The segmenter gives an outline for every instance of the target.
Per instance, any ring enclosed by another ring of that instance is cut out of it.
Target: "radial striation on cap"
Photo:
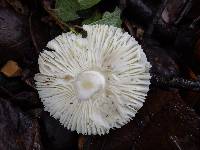
[[[138,42],[126,32],[123,32],[122,29],[106,25],[84,25],[83,28],[87,33],[87,37],[83,38],[81,35],[77,35],[70,32],[57,36],[56,38],[47,43],[47,47],[53,51],[45,50],[41,52],[38,61],[40,73],[36,74],[34,78],[39,95],[44,105],[44,109],[50,113],[55,118],[59,120],[61,124],[69,130],[88,135],[96,135],[97,134],[102,135],[109,132],[110,129],[119,128],[128,123],[134,117],[138,110],[142,107],[149,88],[151,77],[149,71],[151,67],[150,63],[147,60],[146,56]]]

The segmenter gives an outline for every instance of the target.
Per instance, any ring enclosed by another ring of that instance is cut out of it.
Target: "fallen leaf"
[[[72,132],[70,131],[59,123],[59,121],[52,117],[50,115],[48,112],[43,112],[40,119],[41,119],[41,126],[44,133],[42,137],[44,141],[44,145],[47,150],[74,150],[78,149],[78,135],[76,132]]]
[[[22,69],[18,66],[17,62],[13,61],[14,60],[11,60],[7,61],[7,63],[1,68],[0,72],[1,72],[8,77],[15,77],[23,75],[22,74]]]
[[[102,0],[56,0],[55,8],[55,12],[60,19],[65,22],[71,21],[80,18],[78,14],[77,15],[77,11],[78,11],[90,8],[100,2]]]
[[[15,10],[17,12],[20,14],[25,15],[27,15],[29,11],[26,5],[25,7],[20,0],[6,0]]]
[[[42,143],[40,137],[39,126],[37,120],[30,119],[29,116],[25,115],[20,109],[12,105],[9,101],[10,100],[0,98],[0,111],[1,109],[0,118],[1,122],[0,123],[0,149],[3,150],[31,150],[29,149],[36,150],[42,150],[43,148]]]
[[[90,24],[97,21],[101,19],[102,16],[101,13],[100,13],[96,11],[90,18],[85,19],[82,23],[82,25],[86,24]]]
[[[76,12],[80,9],[79,3],[75,0],[56,0],[55,8],[55,12],[60,19],[65,22],[68,22],[69,21],[78,19],[79,17]]]
[[[175,60],[168,54],[166,49],[156,41],[149,38],[144,38],[142,44],[142,46],[147,57],[152,66],[151,71],[152,74],[154,74],[162,76],[170,77],[174,77],[179,75],[179,67]]]
[[[78,0],[78,1],[80,5],[80,10],[85,9],[91,8],[93,6],[100,2],[102,0]]]
[[[200,131],[199,127],[200,123],[200,119],[198,115],[190,108],[185,104],[179,95],[177,91],[167,91],[159,89],[152,89],[149,93],[145,103],[143,107],[139,111],[136,116],[133,120],[121,128],[115,130],[111,130],[109,134],[101,136],[87,136],[84,145],[88,150],[96,150],[100,149],[105,150],[139,150],[160,149],[165,150],[182,148],[183,149],[189,149],[191,148],[196,150],[200,148],[200,143],[198,142],[200,137]]]
[[[121,11],[117,6],[116,9],[112,12],[105,12],[103,15],[102,19],[96,21],[91,23],[91,25],[97,24],[101,24],[112,25],[116,27],[121,27],[122,22],[120,18]]]

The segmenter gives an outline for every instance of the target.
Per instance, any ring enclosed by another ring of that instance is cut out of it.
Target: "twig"
[[[177,137],[175,136],[170,136],[170,138],[169,136],[170,140],[174,143],[178,150],[182,150],[182,149],[177,141]]]
[[[177,24],[181,21],[180,20],[184,19],[183,18],[188,12],[191,8],[192,6],[192,0],[190,0],[186,2],[185,6],[181,12],[181,13],[177,19],[176,18],[175,24]]]
[[[32,11],[29,17],[29,28],[32,41],[37,53],[39,53],[39,49],[37,43],[35,39],[35,37],[32,31]]]
[[[44,5],[44,9],[46,10],[56,23],[62,30],[66,31],[65,28],[66,27],[72,32],[77,33],[75,29],[69,25],[65,23],[58,19],[58,17],[52,12],[50,8],[49,8]]]
[[[181,78],[177,77],[170,78],[158,76],[157,75],[153,75],[151,81],[152,84],[156,86],[163,87],[168,87],[182,89],[186,89],[196,91],[200,91],[200,81],[194,81]]]
[[[190,28],[192,28],[193,29],[196,25],[199,21],[200,23],[200,16],[198,16],[192,23],[190,26]]]

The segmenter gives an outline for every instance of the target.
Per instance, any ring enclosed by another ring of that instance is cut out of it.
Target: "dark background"
[[[55,1],[51,0],[0,0],[0,67],[1,71],[0,78],[0,150],[108,150],[200,150],[200,92],[187,89],[173,88],[166,86],[157,86],[151,85],[149,93],[145,103],[136,116],[131,122],[119,129],[115,130],[111,130],[109,134],[102,136],[83,136],[63,128],[54,118],[50,117],[48,113],[43,111],[43,107],[39,99],[37,92],[34,88],[34,84],[33,77],[38,71],[37,59],[39,54],[45,46],[48,41],[68,29],[62,28],[62,24],[50,15],[46,8],[54,8]],[[117,6],[122,10],[121,18],[123,28],[137,39],[142,46],[148,58],[152,65],[151,74],[166,78],[181,77],[186,79],[199,81],[200,67],[200,0],[102,0],[100,3],[84,12],[80,12],[81,19],[69,23],[70,26],[80,25],[82,20],[89,15],[96,9],[102,12],[111,11]],[[6,66],[11,72],[10,76],[6,75],[2,69],[9,60],[16,62],[19,68]],[[20,72],[16,76],[15,69]]]

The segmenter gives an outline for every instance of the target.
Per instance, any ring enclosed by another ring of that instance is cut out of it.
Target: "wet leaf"
[[[57,15],[62,21],[66,22],[78,19],[79,18],[80,18],[78,14],[77,15],[77,11],[78,11],[90,8],[100,2],[102,0],[56,0],[55,9],[55,11]]]
[[[23,91],[21,92],[20,92],[11,97],[10,100],[12,103],[20,107],[21,109],[26,110],[32,109],[37,106],[39,106],[40,102],[40,101],[36,92],[27,91]]]
[[[25,16],[20,15],[15,12],[14,10],[9,7],[4,7],[0,6],[0,65],[6,64],[5,63],[9,60],[14,60],[19,63],[23,62],[24,52],[31,49],[30,42],[30,38],[28,30],[28,18]]]
[[[51,150],[76,150],[78,147],[78,135],[76,132],[72,132],[68,130],[61,125],[59,121],[50,116],[48,112],[43,112],[42,116],[41,117],[41,125],[44,132],[42,139],[43,139],[44,145],[46,149]]]
[[[0,126],[0,149],[3,150],[29,150],[27,149],[42,150],[42,146],[40,138],[39,127],[37,120],[33,120],[31,119],[26,115],[18,108],[12,105],[9,101],[10,100],[0,98],[0,121],[1,119]]]
[[[20,0],[6,0],[15,10],[15,11],[19,13],[19,14],[28,15],[29,10],[28,9],[26,6],[24,6]]]
[[[55,11],[59,18],[63,20],[65,22],[73,20],[80,18],[79,17],[76,12],[80,9],[80,7],[79,3],[75,0],[56,0],[55,9]]]
[[[117,27],[121,27],[122,22],[120,18],[121,11],[117,6],[116,9],[112,12],[105,12],[103,15],[102,19],[96,21],[91,23],[91,25],[97,24],[101,24],[112,25]]]
[[[192,3],[190,1],[182,0],[178,1],[168,0],[165,9],[163,11],[161,16],[164,21],[169,24],[174,24],[172,23],[177,24],[182,18],[180,17],[182,17],[189,11],[186,9],[190,9],[191,6],[187,6],[189,5],[187,4],[192,5],[188,3]]]
[[[90,18],[86,19],[82,22],[82,25],[86,24],[90,24],[97,21],[101,19],[102,16],[101,13],[97,12],[95,12]]]
[[[200,123],[200,119],[196,113],[192,109],[188,108],[180,97],[178,93],[174,91],[166,91],[158,89],[154,89],[149,92],[147,99],[144,105],[133,120],[121,128],[120,129],[112,130],[108,135],[100,136],[85,136],[83,142],[86,142],[83,145],[85,149],[92,150],[102,149],[105,150],[139,150],[160,149],[164,150],[175,149],[179,149],[179,147],[183,149],[190,149],[190,146],[196,150],[200,148],[200,145],[198,141],[200,137],[200,131],[199,127]]]
[[[9,101],[11,102],[25,111],[25,110],[32,109],[39,106],[39,107],[41,106],[40,101],[38,95],[35,90],[31,87],[29,86],[25,83],[18,77],[13,77],[9,78],[4,75],[1,72],[0,77],[0,97],[3,98],[11,100]]]
[[[101,1],[102,0],[78,0],[78,1],[80,5],[80,10],[89,8],[95,5]]]
[[[16,94],[26,89],[26,90],[30,90],[30,87],[23,82],[22,81],[20,78],[21,77],[15,77],[9,78],[4,75],[1,72],[0,74],[0,87],[2,87],[8,91],[13,94]],[[0,96],[2,96],[1,93]]]
[[[127,20],[132,20],[134,23],[144,27],[147,27],[150,23],[152,21],[153,17],[152,18],[153,14],[152,9],[147,5],[145,4],[148,2],[141,0],[129,0],[125,2],[122,2],[122,0],[120,1],[123,3],[128,3],[126,4],[125,4],[127,8],[126,7],[123,13],[125,18],[129,19]],[[122,7],[124,7],[123,5]]]
[[[179,67],[175,60],[168,54],[165,48],[164,48],[156,41],[145,37],[143,41],[142,46],[145,52],[148,59],[152,66],[151,71],[151,73],[162,76],[169,77],[174,77],[179,75]]]
[[[159,112],[155,113],[154,114],[151,118],[149,123],[142,131],[140,135],[136,140],[133,145],[134,148],[139,150],[150,149],[163,149],[161,150],[177,149],[181,150],[188,149],[192,149],[196,150],[200,148],[200,142],[199,144],[200,134],[200,119],[198,115],[181,100],[179,95],[173,95],[176,97],[171,97],[173,92],[171,91],[166,97],[161,100],[165,101],[169,101],[167,102],[162,102],[165,103],[161,108]],[[157,98],[161,96],[159,92],[157,96]],[[171,98],[166,98],[169,97]]]

